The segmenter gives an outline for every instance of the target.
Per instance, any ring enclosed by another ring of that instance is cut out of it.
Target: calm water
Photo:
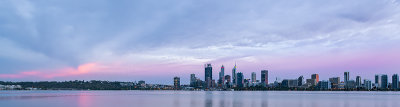
[[[237,92],[229,91],[225,92],[219,91],[208,92],[202,91],[0,91],[0,106],[3,107],[400,107],[400,92],[311,92],[289,91],[247,91]]]

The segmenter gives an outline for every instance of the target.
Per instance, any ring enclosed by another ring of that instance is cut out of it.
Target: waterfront
[[[161,106],[166,107],[243,107],[351,107],[355,106],[360,107],[397,107],[400,103],[400,92],[358,92],[350,91],[346,92],[338,91],[0,91],[0,105],[3,107],[110,107],[114,106],[123,107],[157,107]]]

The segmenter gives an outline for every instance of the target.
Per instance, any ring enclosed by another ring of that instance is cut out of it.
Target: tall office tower
[[[381,86],[381,76],[377,74],[375,76],[375,86],[376,88],[380,88]]]
[[[311,77],[311,79],[315,79],[316,83],[320,82],[319,81],[319,75],[317,74],[312,74]]]
[[[244,78],[243,73],[239,72],[240,73],[237,73],[236,77],[237,75],[237,87],[242,88],[244,85]]]
[[[232,80],[233,86],[236,86],[237,84],[237,80],[236,67],[236,62],[235,65],[232,70]]]
[[[180,78],[178,77],[174,77],[174,87],[175,89],[179,89],[180,87]]]
[[[211,82],[211,87],[214,88],[217,86],[216,82],[217,81],[213,80]]]
[[[254,72],[253,71],[251,75],[252,77],[251,76],[252,81],[251,79],[252,83],[256,83],[257,82],[256,77],[256,73]]]
[[[387,89],[388,87],[388,76],[385,74],[384,73],[381,77],[381,88],[383,89]]]
[[[263,85],[264,86],[268,85],[268,70],[261,70],[261,82]]]
[[[243,84],[244,83],[243,87],[249,87],[250,85],[250,81],[252,80],[248,79],[244,79],[244,80]]]
[[[208,88],[212,86],[211,81],[213,80],[212,77],[212,68],[211,64],[205,64],[205,76],[206,88]]]
[[[336,89],[339,88],[340,78],[341,77],[331,77],[333,78],[329,78],[329,80],[331,83],[332,84],[332,88]]]
[[[288,79],[284,79],[283,81],[282,79],[281,86],[287,88],[289,87],[289,80]]]
[[[398,74],[393,74],[392,79],[392,89],[398,89],[399,87],[399,78]]]
[[[315,79],[306,79],[306,83],[310,85],[315,86],[317,83]]]
[[[224,84],[225,79],[224,78],[225,74],[224,76],[224,67],[222,64],[221,69],[221,71],[219,73],[219,77],[218,84]]]
[[[340,77],[331,77],[333,78],[329,78],[329,81],[333,84],[339,84],[340,82]]]
[[[329,81],[324,80],[318,83],[318,88],[321,90],[326,90],[331,89],[331,82]]]
[[[300,76],[297,81],[298,81],[297,86],[302,86],[303,84],[304,77],[302,76]]]
[[[226,75],[225,78],[226,81],[225,86],[229,87],[230,89],[231,81],[231,76],[230,75]]]
[[[346,85],[348,80],[349,82],[349,76],[350,78],[349,73],[350,72],[344,72],[344,82]]]
[[[296,79],[292,79],[288,80],[288,87],[298,87],[298,80]]]
[[[362,85],[362,81],[360,76],[356,76],[356,87],[361,87]]]
[[[196,85],[196,79],[195,74],[190,74],[190,85],[191,87],[195,87]]]
[[[364,79],[364,88],[369,90],[372,89],[372,84],[370,80],[368,80]]]

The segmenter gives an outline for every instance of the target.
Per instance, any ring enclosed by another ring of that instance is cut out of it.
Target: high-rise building
[[[248,79],[244,79],[244,83],[243,87],[249,87],[250,85],[250,81],[252,80]]]
[[[282,79],[281,86],[287,88],[289,87],[289,80],[288,79],[284,79],[283,81]]]
[[[329,78],[329,81],[333,84],[339,84],[340,82],[340,77],[331,77],[333,78]]]
[[[362,81],[360,76],[356,76],[356,87],[362,87]]]
[[[345,88],[352,89],[356,88],[356,81],[352,80],[348,80],[346,84],[345,83]]]
[[[237,75],[237,81],[236,79],[237,83],[237,87],[243,88],[244,86],[244,78],[243,73],[239,72],[240,73],[237,73],[236,77]]]
[[[375,76],[375,86],[376,88],[380,88],[381,86],[381,75],[377,74]]]
[[[372,89],[372,84],[370,80],[368,80],[364,79],[364,88],[368,90]]]
[[[256,83],[257,82],[256,77],[256,73],[254,72],[253,71],[251,75],[252,77],[251,76],[252,81],[251,79],[252,83]]]
[[[326,90],[331,89],[331,83],[332,82],[328,81],[322,80],[324,81],[320,81],[318,84],[318,88],[321,90]]]
[[[340,78],[341,77],[331,77],[333,78],[329,78],[329,82],[331,82],[332,86],[331,87],[335,89],[339,88]]]
[[[222,64],[221,69],[221,71],[219,73],[219,77],[218,84],[224,84],[225,79],[224,76],[225,76],[224,71],[224,67]]]
[[[298,80],[296,79],[292,79],[288,80],[288,87],[292,88],[293,87],[298,87]]]
[[[196,79],[195,74],[190,74],[190,85],[191,87],[195,87],[196,85]]]
[[[225,75],[226,84],[225,82],[226,87],[230,88],[231,82],[231,76],[229,75]]]
[[[176,89],[180,89],[180,78],[178,77],[174,77],[174,88]]]
[[[306,83],[312,86],[315,86],[317,83],[315,79],[306,79]]]
[[[261,82],[263,85],[264,86],[268,85],[268,70],[261,70]]]
[[[216,82],[217,81],[213,80],[211,82],[211,87],[214,88],[217,86]]]
[[[317,74],[312,74],[311,77],[311,79],[315,79],[316,83],[320,82],[319,81],[319,75]]]
[[[233,86],[236,86],[237,84],[237,80],[236,67],[236,62],[235,65],[232,70],[232,80]]]
[[[344,82],[346,85],[348,80],[349,82],[349,76],[350,78],[349,73],[350,72],[344,72]]]
[[[211,85],[213,79],[212,78],[212,68],[211,64],[205,64],[205,77],[206,87],[208,88],[212,87],[212,83]]]
[[[388,76],[385,74],[384,73],[381,77],[381,88],[383,89],[387,89],[388,87]]]
[[[399,87],[399,78],[398,74],[393,74],[392,79],[392,89],[398,89]]]
[[[304,77],[302,76],[301,76],[297,79],[298,83],[297,81],[297,86],[302,86],[303,84]]]

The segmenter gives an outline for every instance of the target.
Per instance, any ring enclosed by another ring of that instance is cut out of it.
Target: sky
[[[351,79],[358,75],[365,79],[373,80],[374,74],[387,74],[390,78],[392,74],[400,73],[400,0],[273,0],[254,0],[250,1],[230,0],[140,0],[58,0],[54,1],[44,0],[0,0],[0,81],[50,81],[83,80],[134,81],[144,80],[148,83],[167,84],[173,84],[173,76],[181,77],[182,84],[189,84],[190,74],[194,73],[199,79],[204,79],[204,64],[211,63],[213,67],[213,79],[218,79],[218,74],[221,66],[225,65],[225,74],[231,75],[233,66],[237,63],[237,70],[244,73],[245,78],[250,78],[251,72],[256,72],[259,80],[261,70],[269,70],[269,81],[280,79],[293,79],[303,75],[306,79],[311,78],[311,74],[319,74],[321,80],[326,80],[331,77],[340,77],[343,81],[343,73],[349,70]]]

